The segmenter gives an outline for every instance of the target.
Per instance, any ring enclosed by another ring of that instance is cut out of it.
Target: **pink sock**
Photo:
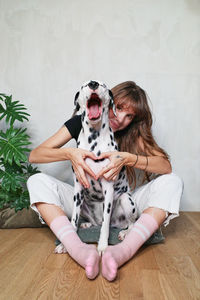
[[[111,281],[115,279],[117,274],[117,269],[131,258],[144,243],[144,242],[148,240],[151,235],[158,229],[158,224],[156,220],[149,214],[143,213],[138,220],[134,223],[133,227],[130,232],[126,235],[124,240],[121,243],[114,246],[108,246],[103,255],[102,260],[102,274],[107,280]]]
[[[93,279],[98,275],[99,271],[99,259],[100,259],[97,251],[95,245],[89,245],[82,242],[78,236],[74,228],[66,216],[60,216],[58,217],[57,217],[51,222],[50,227],[51,229],[57,237],[62,243],[65,247],[70,256],[83,267],[85,268],[86,274],[89,279]]]

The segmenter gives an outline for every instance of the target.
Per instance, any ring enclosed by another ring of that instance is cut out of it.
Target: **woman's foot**
[[[76,259],[85,269],[86,275],[89,279],[95,279],[96,277],[99,273],[99,264],[100,258],[99,256],[95,245],[91,245],[83,244],[83,246],[80,246],[80,257],[81,258],[77,258]],[[80,259],[80,263],[79,260],[79,259]]]
[[[129,258],[128,253],[125,253],[123,250],[123,246],[122,248],[120,244],[118,245],[112,246],[108,246],[105,251],[102,257],[102,273],[103,277],[107,279],[108,281],[112,281],[116,278],[117,274],[118,268],[126,262]]]
[[[98,275],[99,271],[99,256],[95,245],[89,245],[81,241],[74,228],[66,216],[58,216],[51,222],[50,227],[51,229],[64,246],[69,255],[78,263],[83,267],[84,267],[86,272],[86,276],[90,279],[93,279]]]

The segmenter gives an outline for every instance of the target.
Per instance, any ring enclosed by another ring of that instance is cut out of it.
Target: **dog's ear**
[[[114,98],[112,93],[110,89],[109,92],[110,100],[109,107],[111,107],[115,116],[116,116],[116,110],[114,102]]]
[[[75,96],[74,103],[76,110],[79,111],[80,107],[79,103],[78,102],[78,98],[80,93],[78,91]]]

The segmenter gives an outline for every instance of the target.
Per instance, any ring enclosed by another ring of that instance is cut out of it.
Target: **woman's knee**
[[[37,173],[35,174],[30,176],[27,181],[27,186],[28,190],[32,189],[36,189],[39,188],[40,185],[46,182],[47,182],[48,176],[48,175],[41,173]]]
[[[157,207],[150,207],[146,208],[143,212],[144,213],[146,213],[150,215],[157,221],[159,227],[162,224],[166,218],[166,211]]]
[[[184,186],[183,180],[180,177],[173,173],[169,173],[171,174],[165,174],[158,177],[155,181],[156,186],[161,185],[163,188],[175,190],[182,194]]]

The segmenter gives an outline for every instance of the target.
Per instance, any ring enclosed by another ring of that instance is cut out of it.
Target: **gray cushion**
[[[89,228],[81,228],[79,227],[77,232],[81,240],[86,243],[97,243],[99,239],[100,232],[101,226],[93,226]],[[155,244],[163,242],[165,238],[164,237],[162,233],[161,228],[159,228],[145,243],[146,245]],[[118,235],[121,230],[121,229],[113,227],[110,227],[109,238],[108,243],[110,244],[108,245],[113,245],[117,244],[121,242],[118,238]],[[80,218],[79,226],[82,222],[84,222],[84,220]],[[56,240],[55,244],[57,245],[61,242],[58,240]]]

